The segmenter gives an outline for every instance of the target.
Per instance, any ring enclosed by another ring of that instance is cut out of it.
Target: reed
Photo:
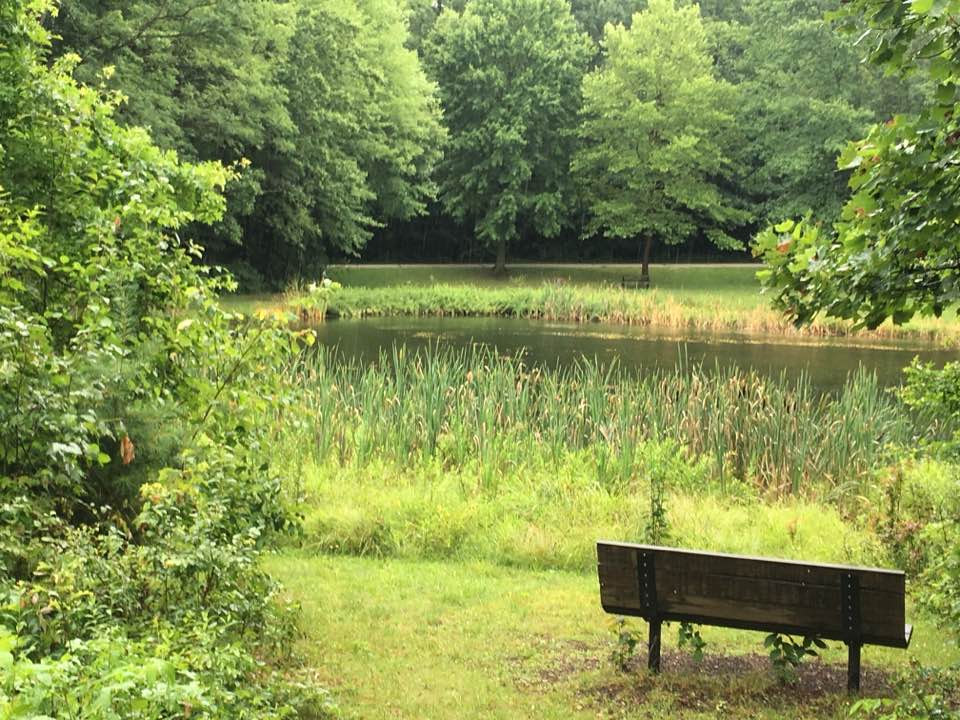
[[[855,372],[835,395],[816,393],[808,379],[769,378],[751,371],[682,364],[675,369],[637,373],[587,360],[565,367],[528,366],[518,357],[504,357],[484,348],[413,351],[400,345],[366,366],[323,347],[299,359],[288,371],[299,397],[296,422],[276,417],[281,447],[298,449],[294,463],[360,468],[377,461],[403,470],[428,464],[474,476],[478,489],[495,489],[532,464],[549,465],[578,452],[591,467],[595,483],[604,488],[627,487],[643,475],[649,443],[673,445],[690,461],[709,464],[709,478],[727,492],[744,484],[770,497],[861,491],[872,474],[892,457],[896,447],[910,445],[917,436],[931,432],[932,423],[911,413],[868,372]]]

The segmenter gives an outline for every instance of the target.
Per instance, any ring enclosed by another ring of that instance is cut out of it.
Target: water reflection
[[[413,349],[439,345],[458,348],[475,344],[496,348],[501,354],[522,354],[528,362],[550,366],[570,364],[585,356],[607,362],[615,359],[626,369],[672,368],[682,361],[722,367],[734,365],[778,376],[782,371],[793,378],[805,370],[816,387],[828,391],[841,386],[848,374],[862,365],[877,372],[881,383],[888,386],[900,383],[902,368],[916,356],[940,365],[960,357],[959,352],[916,343],[845,341],[838,339],[821,340],[734,334],[690,334],[619,325],[551,323],[507,318],[398,318],[330,321],[317,328],[319,342],[336,347],[346,356],[369,361],[395,344],[406,344]]]

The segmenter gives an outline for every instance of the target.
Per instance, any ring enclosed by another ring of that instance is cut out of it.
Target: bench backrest
[[[825,639],[846,640],[855,635],[863,643],[906,648],[910,630],[905,628],[905,577],[902,571],[799,562],[775,559],[709,553],[652,546],[602,541],[597,544],[601,602],[606,612],[644,617],[803,635],[815,635]]]

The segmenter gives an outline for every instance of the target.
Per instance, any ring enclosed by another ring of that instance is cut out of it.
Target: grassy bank
[[[638,479],[628,487],[605,488],[596,484],[589,456],[575,455],[542,470],[518,469],[508,485],[486,489],[477,486],[473,471],[446,470],[439,465],[401,472],[396,466],[367,465],[360,469],[308,466],[305,470],[304,538],[301,545],[310,552],[388,558],[470,561],[479,560],[517,567],[591,572],[596,562],[594,543],[599,538],[650,540],[656,532],[662,543],[720,551],[870,565],[890,563],[889,554],[866,523],[871,513],[866,513],[861,524],[823,501],[793,499],[766,503],[754,497],[725,495],[711,490],[696,468],[672,455],[669,448],[652,445],[644,449],[647,457],[655,462],[640,470]],[[665,515],[659,527],[653,527],[651,504],[659,483],[663,484],[662,508]],[[702,486],[685,488],[670,484],[682,478]]]
[[[487,563],[382,561],[373,559],[318,557],[300,552],[271,557],[266,568],[285,583],[292,597],[303,605],[306,632],[298,648],[323,684],[333,688],[346,718],[452,720],[607,718],[844,718],[851,701],[845,690],[845,649],[834,642],[821,659],[803,666],[796,684],[782,687],[772,675],[762,649],[762,634],[703,628],[708,647],[700,666],[676,648],[676,626],[665,630],[664,674],[653,678],[642,671],[642,650],[632,671],[625,674],[615,671],[608,658],[613,643],[608,618],[599,607],[597,583],[593,574],[517,570]],[[869,693],[884,693],[889,676],[916,655],[928,663],[945,664],[958,659],[957,649],[921,617],[910,652],[869,647],[864,652],[864,689]]]
[[[755,277],[756,266],[668,266],[653,268],[650,290],[622,289],[621,281],[632,282],[639,278],[639,266],[564,266],[532,265],[514,267],[507,276],[496,276],[488,268],[465,266],[383,266],[331,267],[330,276],[345,286],[332,297],[327,311],[333,317],[354,317],[400,315],[503,316],[573,322],[607,322],[704,331],[760,333],[781,335],[848,336],[926,340],[953,347],[960,342],[960,322],[954,310],[942,318],[919,318],[902,327],[887,323],[874,331],[852,331],[848,323],[820,320],[799,331],[771,308]],[[279,309],[296,302],[297,292],[288,295],[244,296],[233,299],[234,307],[245,311]]]

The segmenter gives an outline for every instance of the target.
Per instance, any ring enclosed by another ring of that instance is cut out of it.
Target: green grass
[[[441,283],[493,288],[538,287],[546,282],[561,282],[579,287],[619,286],[622,280],[635,281],[641,277],[639,265],[572,265],[520,264],[511,266],[506,275],[496,275],[486,266],[442,265],[410,265],[332,266],[328,271],[331,278],[349,287],[381,288],[408,285],[428,286]],[[756,293],[759,287],[754,275],[759,266],[752,265],[664,265],[651,268],[652,283],[658,289],[671,291],[724,293],[731,297],[746,298]]]
[[[701,671],[671,668],[668,656],[664,674],[655,678],[641,671],[617,673],[608,660],[611,643],[607,617],[599,606],[597,582],[593,574],[521,570],[485,563],[387,561],[372,559],[315,556],[293,552],[268,558],[266,568],[285,584],[291,597],[303,605],[305,633],[298,648],[309,668],[335,692],[346,718],[449,720],[632,718],[843,718],[849,703],[844,684],[844,650],[834,642],[822,659],[833,669],[824,686],[811,688],[804,674],[796,687],[781,688],[759,658],[746,670]],[[864,651],[865,672],[901,669],[913,655],[929,663],[945,664],[959,659],[957,648],[922,617],[911,617],[917,624],[910,652],[868,647]],[[703,628],[708,663],[711,657],[762,653],[762,634]],[[665,645],[675,646],[675,627],[666,630]]]
[[[644,480],[624,489],[604,489],[592,481],[589,465],[574,467],[572,462],[539,473],[521,472],[497,490],[478,490],[472,476],[438,467],[400,472],[396,468],[371,465],[358,469],[304,467],[305,493],[301,507],[305,515],[303,547],[311,552],[414,559],[478,560],[533,569],[591,570],[595,563],[594,542],[599,538],[635,540],[649,539],[650,483]],[[869,565],[890,564],[887,552],[873,533],[848,521],[837,509],[821,502],[795,499],[773,503],[689,489],[667,491],[668,542],[678,546],[790,558]]]
[[[793,688],[780,687],[762,658],[762,635],[707,628],[702,630],[720,670],[679,670],[654,679],[641,672],[619,674],[610,666],[608,619],[598,607],[594,546],[596,539],[651,540],[655,489],[663,489],[668,545],[827,562],[890,566],[896,562],[876,529],[886,521],[881,479],[893,460],[876,438],[895,439],[904,411],[867,381],[836,398],[812,399],[801,386],[742,374],[712,375],[693,370],[643,379],[589,365],[558,371],[532,370],[492,354],[430,352],[418,355],[400,349],[372,365],[341,364],[322,351],[289,373],[298,401],[275,416],[278,455],[298,478],[297,502],[304,519],[298,545],[267,565],[304,607],[302,654],[321,682],[333,687],[348,718],[700,718],[724,716],[751,718],[842,718],[847,712],[842,650],[836,647]],[[904,498],[933,477],[932,498],[908,501],[911,507],[937,504],[955,492],[953,471],[932,463],[904,476]],[[913,651],[928,664],[952,662],[958,649],[921,617]],[[643,438],[643,427],[650,424],[677,429],[689,440],[726,437],[720,453],[689,452],[667,437]],[[814,462],[797,492],[784,495],[762,477],[788,477],[776,467]],[[871,647],[865,652],[868,671],[901,669],[909,655]],[[813,474],[828,465],[823,450],[841,439],[833,473]],[[721,459],[742,473],[724,480],[716,470]]]

